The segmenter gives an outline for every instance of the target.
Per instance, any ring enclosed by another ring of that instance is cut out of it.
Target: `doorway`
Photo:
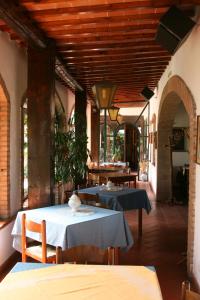
[[[188,198],[188,235],[187,262],[188,272],[191,272],[193,263],[194,239],[194,221],[193,214],[194,216],[195,187],[195,180],[194,180],[196,173],[195,162],[196,140],[195,142],[196,122],[196,108],[194,100],[188,88],[183,80],[178,76],[173,76],[168,82],[165,87],[162,94],[158,116],[158,141],[157,164],[157,201],[164,202],[170,202],[173,198],[173,191],[172,187],[173,179],[173,168],[174,143],[175,139],[173,136],[173,128],[176,127],[174,123],[178,112],[181,106],[184,107],[186,114],[188,117],[188,125],[186,134],[189,140],[188,149],[188,167],[188,191],[189,189]]]

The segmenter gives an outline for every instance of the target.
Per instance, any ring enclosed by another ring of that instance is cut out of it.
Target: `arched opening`
[[[106,161],[111,162],[124,162],[129,166],[131,170],[138,170],[139,159],[140,149],[140,133],[138,128],[132,124],[124,121],[121,125],[116,122],[111,122],[107,119],[106,126],[106,136],[105,133],[105,124],[103,123],[100,124],[100,159],[99,157],[100,162],[104,162],[104,155],[105,135],[106,137]]]
[[[9,96],[5,85],[0,75],[0,188],[0,218],[4,219],[10,217],[10,105]]]
[[[195,190],[195,162],[194,160],[196,148],[196,109],[194,100],[188,88],[182,79],[177,76],[173,76],[168,82],[163,91],[161,99],[158,117],[158,136],[157,171],[157,201],[167,202],[173,200],[173,192],[172,188],[173,176],[173,169],[172,167],[174,147],[173,129],[176,115],[180,108],[181,104],[183,105],[188,117],[188,127],[187,134],[189,137],[188,158],[189,172],[189,188],[188,211],[188,237],[187,260],[188,271],[190,272],[193,261],[194,223],[194,212]]]

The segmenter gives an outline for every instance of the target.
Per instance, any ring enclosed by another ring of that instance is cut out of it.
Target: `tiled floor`
[[[178,205],[171,206],[167,204],[156,204],[154,200],[154,196],[146,183],[139,182],[138,187],[147,189],[148,195],[153,205],[153,209],[149,215],[143,212],[143,234],[142,238],[138,238],[137,233],[137,211],[129,211],[125,213],[127,219],[133,233],[134,239],[134,245],[132,249],[130,249],[128,253],[120,253],[120,263],[130,265],[151,265],[155,266],[160,284],[164,300],[179,300],[180,298],[181,282],[187,278],[186,269],[186,262],[183,255],[186,249],[187,231],[187,207]]]
[[[153,209],[149,215],[143,212],[143,234],[142,238],[138,239],[137,234],[137,213],[133,211],[126,212],[126,217],[131,228],[135,239],[135,243],[132,249],[128,253],[121,254],[121,264],[140,265],[151,265],[155,266],[158,276],[164,300],[179,300],[180,296],[181,282],[186,279],[187,275],[186,270],[186,262],[183,255],[186,250],[187,232],[187,208],[186,206],[163,204],[159,203],[155,205],[154,197],[151,191],[144,183],[140,182],[139,184],[141,188],[147,188],[148,195],[153,205]]]

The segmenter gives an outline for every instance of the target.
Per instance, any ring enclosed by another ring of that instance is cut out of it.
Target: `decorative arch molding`
[[[190,166],[189,171],[189,192],[188,215],[188,238],[187,261],[188,272],[191,273],[193,268],[194,239],[195,213],[195,201],[196,197],[195,192],[195,183],[196,169],[195,165],[196,149],[196,137],[197,133],[196,116],[196,105],[191,92],[181,77],[175,75],[168,81],[164,88],[161,98],[158,115],[158,148],[157,171],[157,199],[161,201],[167,201],[172,197],[171,190],[171,182],[172,178],[169,146],[169,137],[172,132],[172,128],[174,119],[178,105],[182,102],[188,115],[189,121],[189,133],[190,137],[189,156],[189,162]]]
[[[9,94],[1,74],[0,75],[0,218],[5,219],[10,216],[10,99]]]

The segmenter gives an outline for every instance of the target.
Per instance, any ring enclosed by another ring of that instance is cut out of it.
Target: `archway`
[[[10,217],[10,106],[9,95],[1,75],[0,76],[0,188],[0,218],[4,219]]]
[[[161,201],[167,201],[172,197],[171,190],[171,169],[169,145],[169,136],[171,136],[173,122],[177,109],[178,105],[182,102],[189,117],[189,133],[190,137],[189,156],[189,189],[188,234],[188,240],[187,259],[188,271],[190,271],[193,263],[193,259],[194,225],[194,217],[195,187],[195,177],[196,171],[194,157],[195,159],[196,143],[196,107],[194,99],[184,81],[178,76],[173,76],[168,82],[165,87],[162,94],[158,116],[158,147],[157,170],[157,199]]]

